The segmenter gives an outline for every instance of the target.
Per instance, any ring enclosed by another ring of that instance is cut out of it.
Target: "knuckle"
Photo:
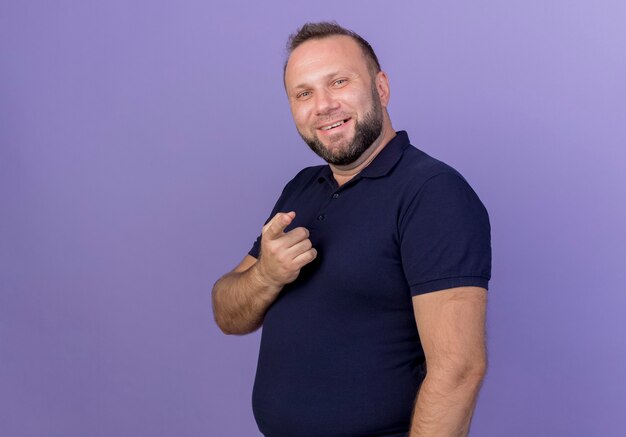
[[[295,236],[301,239],[307,238],[308,236],[308,231],[303,227],[298,227],[293,230]]]

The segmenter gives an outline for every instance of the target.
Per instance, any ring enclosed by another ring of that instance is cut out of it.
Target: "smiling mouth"
[[[346,118],[348,119],[341,120],[334,123],[333,124],[321,127],[319,129],[323,131],[328,131],[333,129],[342,125],[350,120],[350,118]]]

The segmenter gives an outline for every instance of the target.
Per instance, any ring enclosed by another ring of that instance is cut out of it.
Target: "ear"
[[[389,82],[388,78],[385,72],[381,71],[376,74],[375,81],[376,89],[379,95],[382,106],[386,108],[388,105],[390,97],[390,93]]]

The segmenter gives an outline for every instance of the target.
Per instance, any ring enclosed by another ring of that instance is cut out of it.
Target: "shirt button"
[[[321,221],[325,219],[325,215],[323,214],[321,214],[317,216],[317,220]]]
[[[334,193],[332,196],[333,199],[336,199],[340,197],[339,193]]]

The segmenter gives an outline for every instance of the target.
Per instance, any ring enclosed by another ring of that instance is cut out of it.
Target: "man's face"
[[[316,154],[329,163],[336,165],[347,165],[356,161],[381,134],[383,123],[383,112],[375,81],[368,68],[368,62],[358,44],[350,37],[341,35],[307,41],[295,49],[290,56],[285,73],[285,85],[296,127],[302,138]]]

